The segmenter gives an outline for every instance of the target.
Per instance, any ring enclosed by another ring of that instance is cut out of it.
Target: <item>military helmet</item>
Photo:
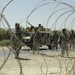
[[[15,26],[19,26],[20,24],[19,23],[15,23]]]
[[[64,32],[68,29],[65,28],[61,30],[63,31]]]

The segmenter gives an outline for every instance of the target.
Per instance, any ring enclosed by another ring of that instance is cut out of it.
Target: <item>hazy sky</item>
[[[33,25],[36,27],[37,26],[39,25],[37,24],[42,24],[44,27],[60,29],[64,27],[71,29],[71,28],[75,29],[75,25],[74,24],[75,22],[74,17],[75,19],[74,11],[73,9],[66,5],[57,5],[59,6],[56,5],[60,3],[59,2],[50,0],[44,0],[46,1],[40,0],[13,0],[7,7],[4,12],[3,14],[8,21],[10,25],[11,29],[12,27],[13,29],[16,22],[21,23],[22,28],[23,27],[26,27],[26,21],[25,17],[26,19],[29,14],[31,15],[28,17],[28,21]],[[0,13],[2,10],[2,8],[11,0],[0,0]],[[58,0],[64,2],[73,6],[75,5],[75,0]],[[51,16],[52,12],[54,11],[54,12],[60,9],[62,10],[58,12]],[[56,20],[62,13],[66,14],[61,16],[61,17],[57,22],[56,24]],[[31,14],[30,14],[32,10],[33,10],[36,5],[38,6],[35,8],[39,7],[38,9],[34,9],[36,10]],[[49,20],[49,22],[47,19],[50,15],[51,17]],[[55,10],[54,9],[56,6],[58,7],[55,9]],[[69,17],[68,16],[71,14],[71,16]],[[67,21],[66,19],[67,17],[68,17]],[[41,7],[39,6],[44,5]],[[28,23],[27,26],[29,26]],[[73,8],[75,9],[74,6]],[[4,21],[3,22],[5,25]],[[66,22],[64,21],[66,20]],[[42,1],[44,2],[41,2]],[[1,26],[2,28],[2,25]]]

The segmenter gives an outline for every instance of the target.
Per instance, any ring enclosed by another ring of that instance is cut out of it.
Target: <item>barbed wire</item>
[[[59,74],[57,75],[75,75],[75,68],[74,70],[75,66],[75,59],[74,55],[70,55],[72,56],[69,58],[64,58],[66,57],[62,58],[61,57],[59,52],[58,52],[53,51],[51,56],[51,54],[49,54],[49,55],[44,52],[40,51],[43,53],[41,54],[42,53],[37,54],[41,56],[43,60],[41,64],[38,62],[40,60],[35,59],[35,56],[37,56],[36,54],[34,57],[34,54],[32,54],[33,58],[37,63],[38,65],[39,63],[39,67],[40,69],[42,74],[44,75],[48,75],[50,67],[48,63],[52,63],[49,61],[48,62],[46,58],[49,58],[51,61],[51,57],[53,60],[57,60],[57,64],[59,64],[58,69],[59,67],[59,72],[58,70]],[[70,7],[71,9],[72,10],[68,10],[60,14],[58,18],[57,16],[57,18],[53,24],[51,28],[52,29],[54,25],[55,28],[53,29],[56,29],[57,23],[59,19],[60,18],[64,15],[68,13],[70,13],[66,18],[66,20],[65,18],[61,26],[62,26],[64,22],[64,28],[66,25],[67,20],[73,13],[74,15],[75,9],[74,7],[70,5],[65,3],[58,0],[57,0],[53,2],[49,2],[43,3],[43,2],[48,0],[43,0],[37,4],[27,17],[26,19],[26,23],[29,22],[30,23],[28,20],[32,13],[39,8],[45,5],[51,4],[54,3],[59,2],[54,9],[51,15],[48,17],[47,22],[47,26],[46,26],[47,28],[50,19],[54,14],[64,9],[68,9],[66,8],[62,8],[58,10],[55,11],[56,8],[62,4],[63,4]],[[3,48],[2,46],[2,48],[4,55],[4,61],[2,65],[0,67],[0,72],[6,63],[11,54],[11,52],[13,52],[15,56],[16,56],[16,55],[13,49],[8,47],[9,51],[8,56],[7,54],[7,58],[6,55],[5,50]],[[25,75],[23,71],[23,69],[21,61],[22,60],[16,59],[18,63],[20,70],[20,75]],[[1,15],[1,16],[5,21],[5,22],[10,30],[11,30],[10,26],[11,26],[7,20],[4,16],[5,15]],[[14,0],[11,0],[4,8],[2,12],[3,13],[5,9],[8,5],[9,4]],[[21,42],[22,41],[18,39],[20,42],[20,43],[22,43],[25,47],[26,43],[25,45],[23,42]],[[73,27],[72,23],[74,22],[74,19],[73,19],[71,24]],[[43,65],[45,68],[45,72],[43,67]],[[5,75],[2,73],[1,71],[1,75]],[[41,4],[42,3],[44,4]],[[56,54],[57,53],[57,56]]]

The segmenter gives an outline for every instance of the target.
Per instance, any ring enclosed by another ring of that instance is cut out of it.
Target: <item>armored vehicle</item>
[[[32,48],[33,50],[35,45],[35,49],[36,49],[40,48],[39,47],[44,45],[48,46],[49,49],[52,49],[51,45],[51,41],[52,37],[49,31],[40,31],[36,32],[25,32],[23,35],[23,40],[22,40],[24,44],[30,47],[32,51]],[[37,47],[38,47],[38,48],[37,48]]]
[[[36,50],[39,51],[39,47],[40,47],[44,45],[48,46],[49,49],[52,49],[52,45],[51,45],[51,34],[50,34],[50,31],[46,31],[45,29],[44,31],[26,31],[22,33],[22,39],[20,41],[13,33],[11,37],[11,41],[12,41],[12,47],[15,50],[15,47],[16,47],[16,49],[19,49],[20,50],[22,46],[27,46],[30,47],[31,50],[33,51],[33,54]],[[16,41],[16,40],[18,40]],[[17,41],[19,41],[17,42]]]

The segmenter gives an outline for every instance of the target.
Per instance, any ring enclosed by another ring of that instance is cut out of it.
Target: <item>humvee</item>
[[[49,31],[40,31],[36,33],[34,32],[25,32],[23,35],[23,40],[22,40],[25,45],[29,46],[31,50],[35,49],[39,49],[39,46],[40,47],[44,45],[48,46],[49,49],[52,49],[51,43],[51,39],[52,37]],[[38,47],[38,48],[37,48],[37,47]]]
[[[21,48],[21,47],[25,45],[29,47],[30,47],[30,48],[33,52],[33,54],[36,50],[39,51],[39,47],[42,47],[44,45],[48,46],[49,49],[52,49],[51,40],[51,35],[49,31],[44,31],[32,32],[29,31],[22,33],[23,39],[21,40],[18,39],[19,42],[18,43],[15,41],[12,40],[17,38],[14,36],[16,35],[12,35],[11,37],[12,45],[13,50],[14,48],[15,44],[17,48],[18,47],[20,50]],[[18,45],[18,46],[17,47],[17,45]]]

